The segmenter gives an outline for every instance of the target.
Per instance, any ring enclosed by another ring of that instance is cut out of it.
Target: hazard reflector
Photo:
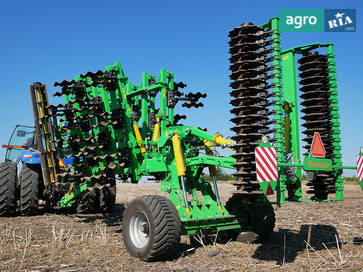
[[[317,132],[315,132],[314,135],[310,150],[311,154],[313,157],[317,157],[324,158],[325,156],[325,149],[319,133]]]
[[[255,150],[256,163],[257,181],[262,182],[277,181],[278,177],[277,160],[276,152],[275,148],[271,147],[257,147]]]
[[[359,181],[363,181],[363,156],[358,156],[357,159],[357,171],[358,179]]]
[[[59,167],[65,167],[64,161],[61,159],[59,161]]]

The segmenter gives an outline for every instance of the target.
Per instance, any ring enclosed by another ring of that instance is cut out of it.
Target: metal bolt
[[[141,169],[145,172],[146,172],[146,168]]]
[[[170,187],[168,185],[165,189],[166,192],[170,192]]]
[[[219,211],[216,211],[217,216],[219,213]]]
[[[182,215],[182,217],[185,217],[186,216],[184,212]]]

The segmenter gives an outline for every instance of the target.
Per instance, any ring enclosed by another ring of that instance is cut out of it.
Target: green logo
[[[281,31],[286,32],[324,32],[324,10],[320,9],[281,9],[279,12],[280,25]]]

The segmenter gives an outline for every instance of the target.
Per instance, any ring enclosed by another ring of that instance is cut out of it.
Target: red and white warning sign
[[[255,150],[256,163],[257,177],[258,182],[275,181],[278,179],[277,158],[275,148],[271,147],[257,147]]]
[[[315,132],[314,135],[310,150],[312,156],[315,157],[324,158],[325,156],[325,149],[319,133],[317,132]]]
[[[359,181],[363,181],[363,156],[358,156],[357,159],[357,169],[358,179]]]

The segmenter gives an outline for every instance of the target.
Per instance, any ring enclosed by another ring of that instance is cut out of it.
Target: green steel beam
[[[237,159],[228,156],[224,157],[205,155],[199,152],[205,141],[210,141],[215,148],[217,136],[194,127],[186,126],[174,126],[174,107],[168,107],[167,100],[168,92],[174,91],[174,74],[164,69],[160,69],[159,78],[143,72],[140,86],[129,82],[119,63],[106,67],[106,71],[117,73],[117,86],[113,89],[105,83],[100,84],[86,88],[88,98],[100,97],[104,106],[105,112],[109,114],[105,118],[108,124],[101,128],[96,127],[102,118],[95,116],[91,118],[92,130],[86,131],[71,129],[69,135],[80,135],[82,139],[105,132],[110,134],[111,150],[97,152],[98,161],[94,164],[82,166],[88,181],[84,183],[75,182],[71,192],[63,197],[61,203],[62,207],[71,206],[74,201],[86,192],[87,188],[95,183],[94,175],[104,174],[104,168],[111,162],[118,166],[113,169],[113,173],[128,174],[136,182],[144,175],[153,174],[162,176],[161,190],[168,193],[179,214],[182,224],[183,234],[194,234],[199,228],[212,228],[216,230],[223,230],[243,227],[247,222],[247,218],[243,215],[239,218],[230,215],[224,206],[218,206],[211,184],[203,179],[203,170],[211,165],[233,169]],[[299,189],[295,194],[297,201],[306,201],[301,198],[301,171],[304,167],[300,158],[297,91],[295,54],[300,54],[305,51],[323,47],[327,48],[329,61],[329,75],[330,79],[333,122],[334,151],[335,157],[331,166],[335,171],[337,180],[336,184],[338,189],[336,199],[342,199],[342,169],[355,169],[355,167],[341,165],[340,133],[333,44],[312,44],[291,48],[282,52],[278,18],[273,18],[267,23],[260,26],[266,30],[272,32],[271,40],[272,50],[274,108],[275,144],[277,155],[279,178],[277,185],[277,204],[285,203],[286,185],[295,184]],[[175,160],[171,139],[176,131],[179,135],[185,166],[185,186],[189,196],[188,203],[191,214],[188,214],[182,192],[180,180],[176,170]],[[154,114],[160,118],[160,138],[156,141],[151,141],[152,129],[149,122],[149,113]],[[141,109],[140,128],[142,141],[137,140],[133,125],[140,124],[135,119],[135,105],[139,105]],[[74,95],[65,95],[65,104],[71,104],[80,111],[75,114],[79,117],[88,114],[88,111],[81,112],[81,106],[75,99]],[[130,164],[125,167],[120,167],[120,157],[119,152],[125,148],[129,150]],[[123,128],[114,127],[112,116],[117,110],[122,110]],[[285,167],[297,167],[296,174],[297,180],[286,180]],[[67,138],[64,132],[60,133],[60,125],[56,124],[56,138]],[[286,163],[285,153],[293,153],[294,163]],[[76,78],[88,84],[92,83],[92,78]],[[199,146],[195,147],[191,143],[191,139],[197,139]],[[146,152],[142,155],[139,144],[145,145]],[[87,146],[81,139],[82,149]],[[116,153],[111,159],[105,157]],[[58,155],[65,156],[61,149]],[[155,103],[159,101],[158,110]]]
[[[303,45],[290,48],[282,51],[281,54],[283,55],[287,53],[302,54],[303,52],[312,50],[320,48],[326,48],[333,45],[330,43],[313,43],[311,44]]]
[[[294,162],[300,165],[300,155],[299,132],[299,126],[297,90],[296,74],[295,55],[293,51],[289,51],[282,54],[282,62],[283,84],[285,107],[288,107],[285,110],[286,117],[285,118],[285,149],[286,153],[292,153]],[[296,189],[294,193],[294,198],[297,199],[302,197],[301,180],[302,173],[301,168],[297,168],[295,172],[296,178],[294,179],[286,180],[287,186],[294,186]]]
[[[273,56],[272,64],[274,68],[273,71],[273,76],[274,90],[273,88],[275,107],[274,105],[275,114],[274,112],[275,136],[275,146],[277,157],[278,163],[285,162],[284,147],[285,143],[284,134],[284,110],[283,108],[284,104],[282,79],[283,77],[282,73],[281,56],[281,43],[279,25],[279,18],[274,18],[270,20],[268,27],[272,32],[272,58]],[[277,203],[285,203],[286,179],[285,170],[283,167],[279,167],[278,170],[279,175],[279,179],[277,185]]]
[[[336,80],[335,56],[334,52],[334,48],[332,44],[327,46],[328,63],[329,79],[330,90],[331,94],[330,97],[332,112],[331,110],[332,120],[332,126],[333,136],[332,134],[333,142],[333,150],[334,156],[333,160],[335,165],[342,166],[341,143],[340,128],[338,98],[338,94]],[[336,182],[335,184],[337,189],[336,194],[336,200],[343,200],[343,192],[344,188],[343,183],[342,170],[336,170],[335,174],[335,178]]]
[[[217,157],[211,156],[204,155],[192,158],[187,158],[185,161],[186,166],[207,165],[212,165],[225,168],[235,169],[236,168],[232,165],[236,163],[236,159],[231,157]]]

